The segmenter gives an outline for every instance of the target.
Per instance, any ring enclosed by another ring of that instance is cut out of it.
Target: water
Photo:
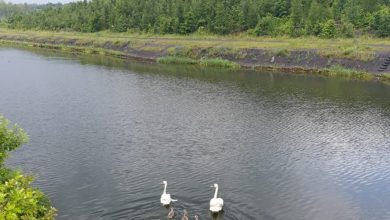
[[[30,142],[13,153],[7,164],[37,175],[35,185],[47,193],[59,212],[58,219],[165,219],[168,211],[158,203],[162,189],[159,183],[163,180],[168,180],[168,190],[178,201],[174,206],[180,217],[184,208],[192,215],[197,214],[203,219],[212,219],[208,211],[209,201],[213,194],[212,183],[217,182],[220,186],[220,195],[225,201],[225,212],[216,219],[390,219],[390,86],[380,83],[284,74],[264,74],[249,72],[233,72],[224,70],[127,62],[96,56],[72,56],[49,52],[2,48],[0,52],[0,112],[26,129],[30,136]]]

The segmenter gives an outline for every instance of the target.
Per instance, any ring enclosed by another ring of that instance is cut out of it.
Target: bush
[[[0,219],[26,219],[30,220],[39,219],[54,219],[55,215],[55,209],[50,206],[50,203],[43,193],[29,186],[33,179],[34,178],[25,176],[18,172],[15,172],[8,180],[3,183],[0,183],[0,204],[2,209],[0,213]]]
[[[272,35],[273,35],[276,25],[277,27],[278,22],[277,18],[275,18],[269,15],[266,16],[259,19],[258,23],[255,28],[254,31],[257,36]]]
[[[344,37],[350,38],[354,36],[354,28],[353,24],[347,21],[342,21],[339,27],[339,36]]]
[[[334,38],[336,35],[336,24],[334,20],[332,19],[329,20],[323,24],[321,33],[321,37],[328,38]]]
[[[38,190],[31,187],[30,185],[33,180],[32,177],[23,175],[19,172],[13,171],[4,167],[3,163],[9,152],[17,148],[28,141],[28,135],[19,126],[14,125],[10,128],[9,121],[0,115],[0,219],[24,219],[29,220],[42,219],[49,220],[55,218],[56,210],[50,206],[49,200],[45,197],[43,193]]]

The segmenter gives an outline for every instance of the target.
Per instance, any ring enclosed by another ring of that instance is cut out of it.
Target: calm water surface
[[[168,181],[168,191],[179,201],[173,205],[180,215],[185,207],[191,215],[198,214],[201,219],[213,219],[208,212],[208,203],[213,194],[212,183],[217,182],[220,186],[220,195],[225,201],[225,212],[217,219],[309,219],[390,219],[390,86],[376,82],[364,82],[284,74],[267,74],[187,67],[125,62],[97,56],[93,57],[73,56],[37,51],[3,48],[0,52],[0,112],[26,129],[30,136],[30,143],[14,152],[8,162],[10,166],[18,167],[37,176],[35,185],[48,194],[59,213],[58,219],[166,219],[167,210],[159,205],[159,199],[162,189],[159,184],[164,179]]]

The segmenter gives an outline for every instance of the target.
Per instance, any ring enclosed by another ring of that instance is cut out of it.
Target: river
[[[102,56],[64,54],[39,50],[33,51],[14,48],[0,48],[0,113],[23,127],[30,134],[30,142],[11,154],[6,164],[37,176],[34,184],[47,194],[58,211],[58,219],[165,219],[168,211],[158,203],[163,189],[159,184],[163,180],[168,180],[168,192],[179,201],[172,204],[179,216],[187,209],[191,218],[196,214],[202,219],[248,220],[277,219],[366,219],[373,220],[390,219],[390,86],[380,82],[351,80],[315,76],[199,68],[195,66],[174,66],[135,62],[126,62]],[[219,183],[219,196],[225,200],[224,213],[212,217],[207,209],[214,192],[210,185]]]

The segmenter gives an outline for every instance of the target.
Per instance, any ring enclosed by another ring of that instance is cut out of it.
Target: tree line
[[[93,32],[108,30],[119,32],[132,31],[162,34],[190,34],[196,32],[203,32],[224,35],[245,32],[258,36],[262,35],[277,36],[284,35],[294,37],[306,35],[312,35],[326,38],[341,37],[352,37],[357,34],[368,34],[380,37],[390,37],[390,0],[89,0],[59,5],[50,5],[31,12],[17,13],[7,16],[7,27],[14,28],[49,30],[64,30],[84,32]]]
[[[0,20],[3,20],[11,16],[18,14],[36,11],[40,9],[42,9],[46,7],[52,6],[54,4],[47,4],[43,5],[35,4],[15,4],[7,3],[2,0],[0,0]]]

